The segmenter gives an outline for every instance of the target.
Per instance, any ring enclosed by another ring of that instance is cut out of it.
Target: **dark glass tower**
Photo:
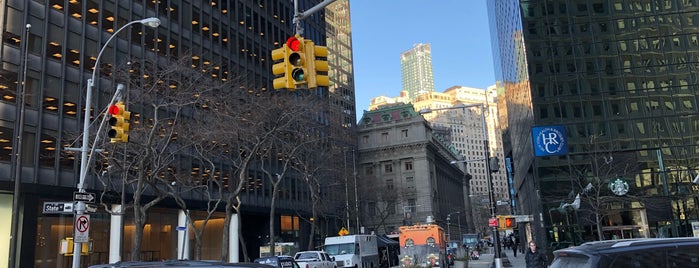
[[[9,220],[11,214],[22,215],[17,265],[21,267],[57,267],[65,258],[56,252],[61,239],[71,235],[71,215],[42,215],[42,202],[71,200],[78,181],[80,167],[79,152],[63,150],[64,147],[79,147],[80,143],[72,134],[81,132],[85,105],[86,81],[90,76],[100,49],[115,32],[127,23],[150,17],[157,17],[162,23],[156,30],[137,24],[121,32],[108,44],[99,62],[99,80],[93,95],[92,117],[96,118],[100,109],[108,104],[117,82],[111,72],[118,66],[133,65],[137,73],[155,62],[191,56],[192,65],[212,65],[212,76],[225,81],[245,77],[241,90],[248,92],[251,97],[269,93],[272,79],[270,52],[294,34],[292,24],[294,1],[263,0],[257,1],[143,0],[130,1],[108,0],[11,0],[0,2],[0,15],[2,30],[0,50],[0,204],[4,207],[12,207],[14,180],[22,180],[22,186],[18,194],[21,211],[0,210],[0,214]],[[286,186],[290,191],[277,205],[280,221],[288,225],[277,229],[282,240],[300,239],[300,244],[307,244],[308,231],[299,226],[298,212],[310,217],[310,209],[302,205],[309,195],[304,187],[297,187],[298,181],[289,180]],[[254,256],[262,242],[257,236],[264,232],[269,212],[269,197],[263,191],[242,193],[247,207],[244,212],[249,230],[248,247]],[[348,118],[354,119],[354,94],[351,72],[334,71],[344,75],[342,95],[332,97],[346,99],[338,113],[346,116],[330,116],[327,123],[337,125],[348,133]],[[303,19],[304,37],[320,45],[328,45],[325,12],[321,11]],[[109,233],[109,215],[99,210],[92,218],[93,235]],[[165,203],[150,219],[168,221],[174,207]],[[19,133],[20,113],[16,101],[24,92],[23,133]],[[302,12],[321,2],[317,0],[298,0]],[[91,171],[86,180],[88,191],[100,184]],[[312,93],[331,102],[327,88],[318,88]],[[173,243],[153,237],[150,244],[170,247]],[[177,235],[177,231],[164,224],[159,228],[157,232]],[[104,261],[106,254],[88,256],[92,264]],[[349,15],[345,2],[345,12],[332,17],[339,23]],[[159,248],[157,258],[173,256],[169,250]],[[339,68],[352,61],[350,56],[332,66]],[[18,136],[22,137],[22,147],[16,146]],[[339,48],[332,50],[346,53],[347,47]],[[348,36],[343,36],[344,43],[351,44]],[[10,226],[8,221],[1,225]]]
[[[699,109],[697,103],[699,80],[695,72],[699,56],[699,27],[694,20],[699,14],[699,3],[692,1],[590,0],[564,1],[533,1],[499,0],[489,2],[493,43],[499,82],[507,111],[509,147],[505,150],[512,157],[515,177],[514,186],[521,214],[533,215],[534,222],[521,223],[520,227],[530,227],[535,239],[546,244],[563,246],[594,240],[640,237],[691,236],[691,221],[699,219],[697,187],[691,182],[699,172]],[[564,126],[568,153],[560,156],[534,157],[531,126]],[[581,202],[579,207],[571,206],[579,193]]]

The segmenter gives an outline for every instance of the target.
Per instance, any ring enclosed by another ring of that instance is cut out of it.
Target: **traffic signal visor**
[[[108,121],[111,128],[108,132],[108,136],[111,143],[128,142],[129,123],[131,112],[125,110],[125,106],[123,102],[119,102],[110,106],[108,110],[110,117]]]

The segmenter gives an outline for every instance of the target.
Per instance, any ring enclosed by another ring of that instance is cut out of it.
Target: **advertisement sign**
[[[534,145],[535,156],[549,156],[564,155],[568,153],[567,143],[567,139],[565,135],[565,130],[563,126],[544,126],[540,127],[532,127],[532,138]]]

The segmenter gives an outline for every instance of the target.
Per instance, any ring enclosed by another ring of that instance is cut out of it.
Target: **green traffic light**
[[[304,80],[304,73],[303,69],[299,68],[295,68],[292,72],[292,78],[297,82],[305,81]]]

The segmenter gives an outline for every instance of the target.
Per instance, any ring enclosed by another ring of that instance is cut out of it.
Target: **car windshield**
[[[348,243],[344,244],[341,244],[325,245],[324,251],[330,255],[353,254],[355,253],[353,248],[355,248],[353,243]]]
[[[309,253],[297,253],[297,256],[296,254],[295,259],[299,260],[302,259],[318,259],[318,255],[317,253],[313,253],[307,252]]]
[[[552,263],[551,262],[550,268],[591,268],[591,266],[588,262],[590,257],[579,255],[573,256],[560,256],[556,257]]]

